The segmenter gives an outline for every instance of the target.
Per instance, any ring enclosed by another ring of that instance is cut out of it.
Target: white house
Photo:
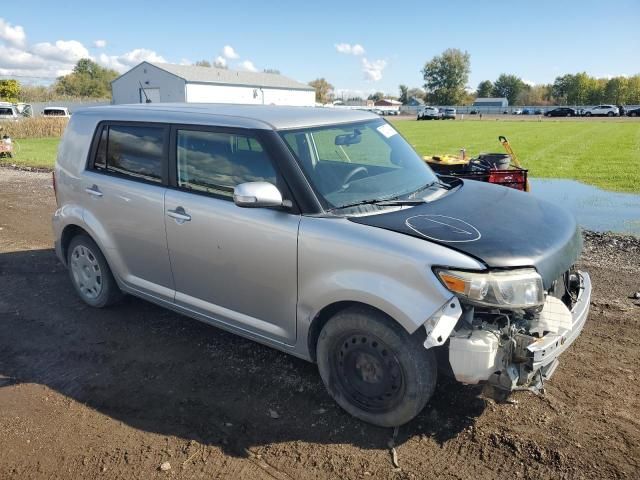
[[[315,90],[309,86],[279,74],[243,71],[188,65],[180,65],[150,62],[144,61],[111,82],[113,104],[172,102],[228,103],[303,106],[315,106]]]

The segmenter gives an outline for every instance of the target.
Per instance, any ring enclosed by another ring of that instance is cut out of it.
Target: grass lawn
[[[640,122],[572,121],[485,121],[418,121],[396,120],[393,124],[409,141],[420,154],[458,154],[461,147],[466,148],[467,154],[474,155],[481,152],[504,152],[497,138],[500,134],[506,136],[524,167],[528,169],[532,177],[565,178],[574,179],[606,189],[631,192],[640,192]]]
[[[481,121],[422,121],[394,120],[394,125],[421,154],[457,154],[463,146],[471,156],[481,152],[503,152],[497,138],[500,134],[506,136],[523,164],[533,177],[570,178],[611,190],[634,192],[640,192],[640,122],[576,121]],[[54,165],[59,138],[37,138],[17,140],[19,146],[13,159],[1,159],[0,162],[51,169]]]
[[[57,154],[57,150],[60,139],[56,137],[50,137],[46,138],[35,138],[14,140],[14,154],[13,158],[4,158],[0,159],[0,163],[13,164],[32,167],[43,168],[53,168]]]

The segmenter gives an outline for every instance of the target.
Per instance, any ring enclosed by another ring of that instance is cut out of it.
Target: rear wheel
[[[120,300],[123,295],[119,288],[103,255],[96,243],[88,235],[82,234],[72,238],[68,250],[67,263],[71,280],[78,294],[84,302],[93,307],[100,308],[108,306]]]
[[[361,307],[353,307],[340,312],[330,319],[321,331],[317,346],[317,360],[320,374],[329,393],[342,408],[355,417],[372,424],[384,427],[399,426],[413,419],[424,407],[433,394],[437,376],[436,360],[433,351],[425,349],[418,335],[410,335],[399,325],[380,312]]]
[[[590,112],[588,112],[584,115],[587,117],[591,117],[592,115],[592,113]]]
[[[629,115],[632,117],[636,117],[637,115],[637,113],[635,112],[633,112]]]
[[[610,112],[607,113],[608,118],[609,117],[613,117],[614,115],[614,113],[610,111]]]

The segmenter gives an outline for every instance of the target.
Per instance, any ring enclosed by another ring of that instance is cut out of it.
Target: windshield
[[[382,120],[373,120],[368,122],[318,127],[282,132],[280,134],[299,162],[325,209],[334,209],[356,204],[378,200],[396,199],[408,195],[436,182],[437,178],[433,172],[398,132],[389,124]]]

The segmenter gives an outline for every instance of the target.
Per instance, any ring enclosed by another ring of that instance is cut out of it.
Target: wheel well
[[[61,248],[63,256],[65,263],[67,258],[69,245],[74,237],[81,234],[85,234],[91,236],[84,229],[76,225],[69,225],[64,228],[62,233],[61,240]]]
[[[341,301],[326,306],[318,313],[312,321],[309,329],[308,338],[308,348],[311,359],[315,362],[316,360],[316,348],[318,339],[323,327],[328,321],[330,319],[339,312],[351,307],[357,306],[381,313],[390,318],[386,313],[381,310],[364,303],[353,301]]]

